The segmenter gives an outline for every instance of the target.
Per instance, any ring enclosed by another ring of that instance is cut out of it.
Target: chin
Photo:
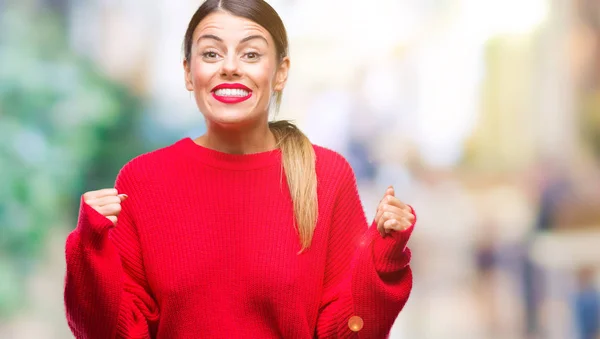
[[[210,115],[206,115],[206,118],[214,123],[227,128],[236,128],[245,126],[251,124],[257,120],[246,113],[231,111],[229,112],[222,112],[214,113]]]

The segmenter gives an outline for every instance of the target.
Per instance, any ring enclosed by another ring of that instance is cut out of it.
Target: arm
[[[64,299],[68,324],[76,338],[87,339],[130,338],[149,338],[159,318],[158,306],[152,297],[146,280],[141,250],[136,227],[130,214],[130,204],[135,201],[124,201],[115,228],[110,220],[85,203],[82,197],[77,228],[68,237],[66,243],[66,271]],[[123,175],[123,170],[117,179],[116,187],[118,191],[134,195],[130,179]]]
[[[356,186],[356,180],[351,168],[347,164],[343,173],[334,212],[329,238],[329,245],[323,296],[317,326],[316,338],[386,338],[396,318],[408,299],[412,286],[412,274],[409,264],[411,254],[406,245],[415,224],[403,231],[393,233],[384,238],[378,233],[376,224],[368,228]],[[363,328],[357,332],[353,332],[347,322],[354,316],[359,316],[363,321]]]

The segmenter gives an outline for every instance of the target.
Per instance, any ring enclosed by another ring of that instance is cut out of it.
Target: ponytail
[[[282,152],[282,162],[293,203],[293,207],[295,219],[295,226],[298,232],[301,246],[301,252],[310,247],[312,240],[318,217],[317,179],[316,172],[316,158],[313,146],[307,137],[292,122],[283,120],[269,123],[269,127],[276,139],[278,146]]]

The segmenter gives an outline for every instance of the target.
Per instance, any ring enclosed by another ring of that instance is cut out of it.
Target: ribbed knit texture
[[[354,173],[346,160],[335,152],[316,146],[318,186],[319,218],[311,247],[301,254],[298,235],[293,224],[292,202],[281,164],[281,154],[279,150],[248,155],[226,154],[196,145],[191,139],[185,138],[168,147],[136,157],[121,170],[116,181],[117,190],[130,196],[123,203],[116,228],[111,222],[82,201],[77,228],[67,237],[66,248],[67,269],[64,296],[68,323],[76,338],[98,339],[127,338],[385,338],[398,314],[408,299],[412,286],[412,274],[409,266],[410,252],[406,245],[413,227],[383,239],[372,225],[369,229],[358,194]],[[353,315],[364,319],[364,327],[357,333],[350,330],[347,322]]]

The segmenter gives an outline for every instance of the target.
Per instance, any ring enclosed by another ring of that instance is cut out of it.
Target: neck
[[[268,124],[264,123],[251,127],[247,126],[239,129],[226,128],[212,124],[207,122],[208,130],[205,134],[195,139],[195,142],[199,145],[218,151],[231,154],[250,154],[263,152],[272,150],[276,148],[276,141],[275,137],[269,128]]]

